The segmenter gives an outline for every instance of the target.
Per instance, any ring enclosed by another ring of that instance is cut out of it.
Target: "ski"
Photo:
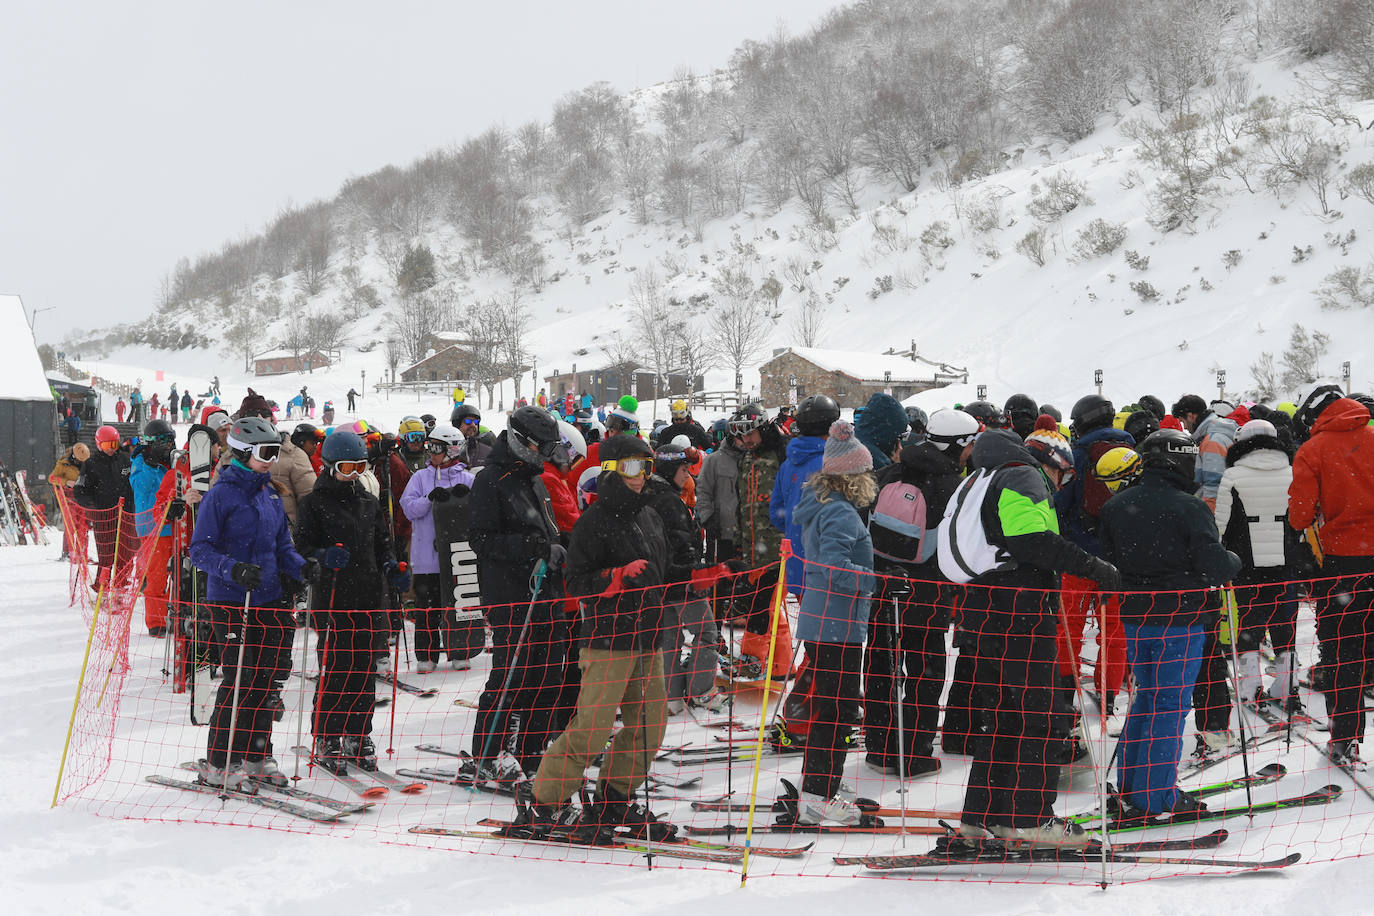
[[[464,788],[512,798],[514,797],[514,790],[510,788],[493,786],[486,783],[474,783],[466,781],[459,781],[457,771],[434,768],[424,768],[416,769],[398,768],[396,772],[398,776],[424,780],[456,788]]]
[[[1194,757],[1188,758],[1186,762],[1180,765],[1178,772],[1178,779],[1183,780],[1239,756],[1242,749],[1238,746],[1223,753],[1198,759]],[[1245,748],[1247,753],[1259,747],[1278,742],[1285,736],[1281,730],[1268,733],[1249,740]]]
[[[1150,841],[1112,845],[1111,851],[1113,855],[1171,851],[1194,851],[1219,847],[1229,836],[1226,830],[1221,829],[1197,838]],[[895,869],[911,867],[907,862],[923,859],[930,854],[895,854],[891,855],[837,856],[832,859],[837,866],[862,866],[872,869]],[[1093,842],[1084,852],[1089,855],[1100,854],[1101,845]],[[1001,851],[1014,855],[1027,852],[1026,848],[1011,847]],[[1007,841],[997,841],[1003,844]]]
[[[423,793],[426,787],[423,782],[407,782],[396,775],[380,769],[368,770],[359,767],[355,770],[365,779],[370,779],[387,788],[405,794],[413,795]]]
[[[1301,738],[1321,753],[1328,763],[1339,768],[1356,787],[1370,799],[1374,801],[1374,793],[1366,781],[1358,776],[1355,768],[1347,764],[1339,764],[1331,760],[1327,754],[1327,749],[1319,742],[1304,732],[1299,734]]]
[[[433,687],[425,688],[410,684],[392,674],[379,672],[374,675],[378,680],[390,686],[394,686],[405,692],[421,698],[430,698],[438,695],[439,689]]]
[[[1247,806],[1243,805],[1206,811],[1175,821],[1119,824],[1111,821],[1106,822],[1108,830],[1114,834],[1231,818],[1331,803],[1342,796],[1341,786],[1329,785],[1310,793]]]
[[[154,774],[145,776],[146,781],[159,785],[214,796],[221,795],[285,813],[308,820],[323,823],[337,822],[351,812],[332,810],[327,811],[311,809],[277,797],[233,791],[225,793],[222,787],[190,780],[181,780]]]
[[[301,746],[296,746],[291,749],[299,756],[311,762],[313,767],[340,782],[361,797],[372,799],[385,797],[388,793],[387,787],[381,785],[369,784],[348,772],[347,764],[336,769],[319,760],[314,758],[310,750]]]
[[[678,839],[659,841],[654,844],[656,851],[660,845],[677,846],[686,846],[692,848],[734,853],[742,855],[747,847],[740,844],[726,844],[684,839]],[[797,858],[802,856],[814,846],[814,841],[801,846],[793,847],[768,847],[750,846],[751,854],[773,858]],[[488,827],[503,827],[510,826],[512,822],[499,819],[487,818],[478,822],[477,826]]]
[[[900,825],[876,824],[868,826],[808,825],[785,823],[760,825],[755,830],[776,833],[822,834],[907,835],[943,836],[948,834],[946,828],[936,825],[908,825],[904,830]],[[739,825],[729,825],[710,827],[689,825],[684,828],[689,836],[746,835],[747,827]]]
[[[589,849],[622,849],[640,854],[729,864],[737,864],[742,861],[743,853],[725,852],[696,848],[679,844],[654,844],[651,849],[649,845],[619,837],[612,846],[604,846],[566,841],[512,837],[506,836],[496,831],[487,832],[452,828],[413,826],[408,831],[415,834],[449,836],[489,840],[495,840],[561,848],[578,847]]]
[[[288,785],[278,785],[266,780],[253,778],[253,783],[262,791],[268,791],[336,810],[347,814],[360,813],[373,808],[373,802],[350,803]],[[195,762],[184,762],[180,765],[182,769],[203,774],[203,762]]]
[[[1277,782],[1287,774],[1287,768],[1283,764],[1273,763],[1266,766],[1246,777],[1241,777],[1187,790],[1193,797],[1206,798],[1242,789],[1247,786],[1254,787]],[[1072,816],[1068,818],[1072,823],[1085,824],[1094,823],[1102,818],[1099,810]]]
[[[911,856],[873,857],[878,860],[875,864],[862,863],[871,869],[878,870],[987,864],[1008,865],[1052,863],[1101,863],[1104,857],[1112,863],[1171,865],[1194,867],[1213,867],[1247,871],[1285,868],[1301,860],[1301,854],[1295,852],[1276,859],[1264,860],[1219,859],[1185,856],[1160,856],[1138,855],[1114,849],[1109,850],[1060,847],[1009,848],[998,841],[984,843],[961,839],[943,842],[929,853]]]

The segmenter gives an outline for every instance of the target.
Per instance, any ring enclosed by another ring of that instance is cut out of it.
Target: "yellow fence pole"
[[[789,539],[782,539],[781,544],[778,578],[774,594],[769,632],[769,648],[764,670],[764,680],[757,742],[756,746],[741,875],[741,888],[746,886],[755,816],[761,759],[766,734],[769,695],[772,679],[779,617],[784,611],[783,607],[785,591],[785,564],[792,552]]]

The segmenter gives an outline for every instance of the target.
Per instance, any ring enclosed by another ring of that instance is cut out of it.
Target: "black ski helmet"
[[[419,418],[424,424],[427,433],[432,431],[438,421],[433,414],[425,413],[420,416]]]
[[[1111,426],[1114,420],[1116,412],[1112,402],[1102,395],[1090,394],[1079,399],[1074,405],[1070,414],[1070,428],[1077,437],[1096,429]]]
[[[824,394],[815,394],[804,398],[798,406],[795,418],[796,427],[800,434],[806,436],[827,436],[832,423],[840,418],[840,408],[834,399]]]
[[[570,463],[557,421],[549,412],[529,405],[516,409],[511,416],[508,426],[508,444],[519,458],[530,463],[537,461],[548,461],[558,464]]]
[[[1124,431],[1129,434],[1136,443],[1141,443],[1147,437],[1160,429],[1159,419],[1149,409],[1141,409],[1133,412],[1126,418],[1123,427]]]
[[[907,437],[909,441],[918,442],[924,440],[927,434],[929,421],[928,415],[921,407],[910,405],[905,407],[909,430]]]
[[[1330,405],[1343,396],[1342,392],[1339,386],[1332,384],[1323,384],[1315,387],[1307,396],[1294,414],[1294,422],[1304,433],[1308,433],[1319,417]]]
[[[770,421],[766,412],[759,404],[749,404],[738,409],[729,419],[728,431],[731,437],[743,436],[752,431],[765,427]]]
[[[300,423],[294,429],[290,437],[291,443],[299,448],[303,448],[306,441],[319,441],[319,431],[313,424],[305,423]]]
[[[1009,397],[1004,404],[1003,411],[1013,428],[1023,439],[1034,430],[1036,420],[1039,415],[1037,403],[1029,395],[1018,393]]]
[[[481,412],[474,406],[465,402],[454,407],[451,413],[450,421],[452,426],[461,430],[465,418],[474,418],[479,425],[481,421]],[[432,429],[433,422],[426,425]]]
[[[985,400],[977,400],[964,405],[960,409],[969,414],[979,421],[985,429],[1002,428],[1006,426],[1006,418],[1002,411],[994,404]]]
[[[175,433],[169,422],[160,418],[150,420],[145,426],[142,433],[143,439],[156,442],[164,442],[175,443]]]
[[[1167,415],[1164,403],[1156,396],[1147,394],[1140,397],[1136,403],[1141,409],[1146,410],[1153,414],[1157,420],[1161,420]]]
[[[1196,462],[1200,449],[1189,434],[1181,430],[1169,429],[1160,429],[1147,437],[1137,448],[1146,469],[1152,468],[1170,471],[1190,482],[1194,479]]]

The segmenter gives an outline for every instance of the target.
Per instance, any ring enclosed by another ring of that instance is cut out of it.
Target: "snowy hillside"
[[[776,347],[803,344],[874,352],[916,344],[922,356],[962,367],[999,403],[1016,390],[1065,407],[1091,387],[1093,369],[1105,370],[1105,393],[1123,404],[1151,392],[1170,402],[1181,393],[1216,391],[1216,371],[1225,369],[1227,395],[1292,398],[1310,377],[1337,378],[1348,360],[1355,390],[1374,388],[1369,304],[1374,298],[1369,240],[1374,230],[1373,102],[1326,90],[1320,63],[1295,63],[1290,50],[1256,52],[1232,23],[1211,81],[1186,95],[1187,116],[1159,115],[1146,104],[1120,103],[1089,135],[1070,145],[1034,136],[1001,150],[1002,169],[966,180],[937,161],[910,193],[862,166],[852,172],[848,207],[832,203],[822,220],[795,198],[778,210],[754,202],[730,216],[692,225],[643,220],[623,195],[597,217],[576,224],[550,193],[529,196],[530,240],[543,264],[517,284],[448,223],[432,217],[413,237],[435,254],[437,282],[425,300],[452,306],[455,325],[479,302],[517,303],[531,315],[523,351],[540,376],[607,364],[618,332],[644,360],[645,345],[632,327],[634,285],[655,285],[668,314],[709,335],[710,316],[737,292],[768,315],[768,341],[752,362],[756,366]],[[162,314],[155,322],[190,321],[217,344],[185,352],[126,347],[80,364],[109,377],[150,380],[154,370],[200,383],[216,372],[237,397],[244,381],[241,358],[228,343],[247,314],[258,316],[251,342],[259,352],[280,344],[292,319],[305,314],[358,314],[346,328],[342,363],[323,372],[251,382],[279,402],[307,383],[319,402],[386,375],[385,340],[398,336],[406,300],[397,285],[395,238],[359,231],[332,253],[318,293],[306,295],[299,271],[200,303],[193,314]],[[1251,369],[1268,351],[1280,376],[1295,326],[1330,339],[1323,356],[1295,353],[1298,369],[1285,385]],[[389,427],[403,411],[443,409],[443,391],[394,397],[394,405],[367,391],[364,414]],[[633,95],[628,104],[648,136],[664,129],[655,120],[674,84],[663,84]],[[719,362],[707,375],[707,389],[733,389],[733,371]],[[1165,192],[1182,182],[1197,184],[1185,203]],[[745,371],[744,388],[758,390],[758,373]],[[809,317],[821,330],[808,336],[797,330]],[[722,83],[718,75],[696,78],[701,88]]]

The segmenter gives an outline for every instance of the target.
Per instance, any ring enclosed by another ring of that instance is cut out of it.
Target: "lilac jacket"
[[[432,508],[429,495],[437,486],[450,487],[461,483],[471,488],[474,478],[474,474],[461,465],[436,470],[432,465],[417,470],[411,477],[400,499],[401,509],[412,524],[409,560],[412,574],[437,574],[439,570],[438,556],[434,544],[435,535]]]

